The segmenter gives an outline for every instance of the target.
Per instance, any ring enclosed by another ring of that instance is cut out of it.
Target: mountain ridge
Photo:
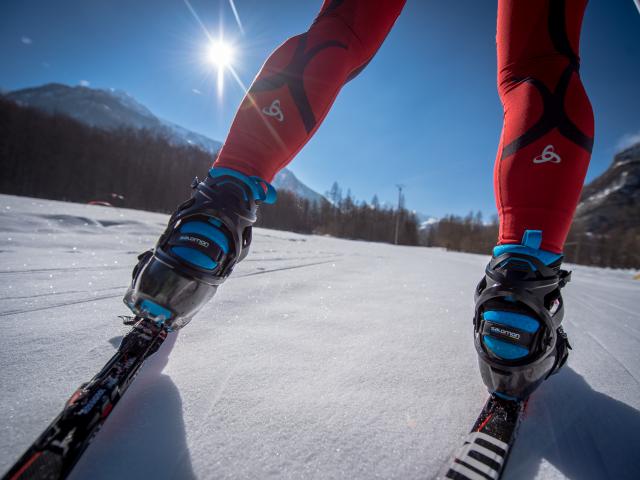
[[[173,145],[184,146],[194,146],[216,157],[222,145],[222,143],[157,116],[149,109],[123,90],[113,89],[101,89],[84,86],[71,86],[60,83],[49,83],[36,87],[32,87],[6,92],[4,96],[20,105],[28,106],[50,113],[63,114],[92,127],[108,130],[120,128],[145,129],[165,138]],[[288,190],[303,198],[313,201],[320,201],[325,197],[309,187],[298,179],[291,170],[284,168],[276,177],[273,182],[275,188],[279,190]]]
[[[100,89],[83,86],[70,86],[59,83],[50,83],[41,86],[17,90],[8,93],[6,97],[21,105],[37,108],[49,113],[57,113],[69,116],[80,122],[93,127],[109,130],[120,128],[146,129],[157,135],[165,137],[174,145],[193,145],[215,155],[223,144],[206,136],[189,130],[156,116],[146,107],[124,91],[115,89]]]
[[[45,112],[65,115],[92,127],[108,130],[120,128],[144,129],[165,138],[172,144],[178,146],[194,146],[216,157],[223,144],[203,134],[190,130],[177,124],[157,116],[147,107],[123,90],[111,88],[106,89],[96,88],[80,85],[73,86],[55,82],[1,93],[2,95],[20,105],[36,108]],[[314,202],[326,200],[325,196],[317,192],[301,181],[297,177],[289,168],[283,168],[275,177],[272,182],[276,190],[287,190],[304,199]],[[414,211],[418,216],[423,229],[439,220],[431,215]]]

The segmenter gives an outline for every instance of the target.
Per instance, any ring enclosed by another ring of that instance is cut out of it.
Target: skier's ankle
[[[542,239],[542,230],[525,230],[522,240],[520,244],[503,244],[495,246],[492,253],[494,258],[507,253],[517,254],[529,256],[536,258],[546,265],[550,265],[562,259],[562,254],[556,253],[546,250],[541,249]]]
[[[221,177],[230,177],[241,181],[249,190],[254,197],[251,199],[259,203],[273,204],[276,200],[276,191],[272,185],[260,177],[247,175],[237,170],[225,167],[214,167],[209,170],[207,180],[206,178],[205,183],[212,183],[212,180]]]
[[[258,177],[246,175],[234,169],[212,167],[203,183],[210,189],[219,189],[230,183],[241,184],[234,190],[241,191],[245,201],[252,200],[257,204],[262,203],[274,203],[276,195],[275,189],[268,183]],[[210,242],[216,245],[226,256],[233,247],[234,240],[228,229],[224,227],[219,218],[208,218],[196,215],[186,219],[179,228],[180,234],[188,235],[193,234],[203,238],[193,237],[195,242]],[[202,252],[198,245],[186,243],[185,245],[171,247],[172,253],[190,265],[209,271],[213,271],[220,264],[206,253]]]

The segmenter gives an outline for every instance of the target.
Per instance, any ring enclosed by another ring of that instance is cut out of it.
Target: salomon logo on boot
[[[491,335],[498,335],[498,336],[502,335],[515,340],[519,340],[522,336],[518,333],[507,330],[503,328],[495,327],[497,326],[492,326],[491,328],[490,326],[490,331]]]

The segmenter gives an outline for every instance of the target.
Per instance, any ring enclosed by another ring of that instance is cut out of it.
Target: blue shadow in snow
[[[139,479],[143,478],[188,480],[197,478],[192,469],[190,453],[187,446],[181,399],[178,389],[169,376],[162,374],[177,337],[177,332],[169,335],[159,351],[149,358],[88,449],[72,472],[70,479]],[[115,344],[116,337],[109,342]]]
[[[628,405],[592,389],[582,377],[566,365],[563,370],[543,385],[532,397],[527,408],[527,412],[503,478],[514,479],[530,479],[536,477],[543,458],[566,477],[573,480],[610,479],[622,480],[640,479],[640,412]]]

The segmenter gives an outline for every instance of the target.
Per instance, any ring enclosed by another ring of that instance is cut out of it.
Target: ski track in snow
[[[143,369],[71,475],[72,479],[314,478],[401,479],[433,478],[462,442],[487,396],[478,374],[471,330],[474,288],[483,271],[487,257],[422,248],[394,246],[256,229],[251,253],[198,316],[178,334],[173,333]],[[121,300],[138,253],[152,246],[168,218],[160,214],[0,195],[0,325],[0,386],[0,470],[5,471],[56,415],[75,388],[92,377],[108,359],[128,329],[116,316],[128,313]],[[632,280],[633,272],[574,266],[573,280],[565,290],[567,313],[565,324],[573,349],[567,367],[543,385],[532,398],[504,477],[508,479],[640,479],[640,382],[640,282]]]

